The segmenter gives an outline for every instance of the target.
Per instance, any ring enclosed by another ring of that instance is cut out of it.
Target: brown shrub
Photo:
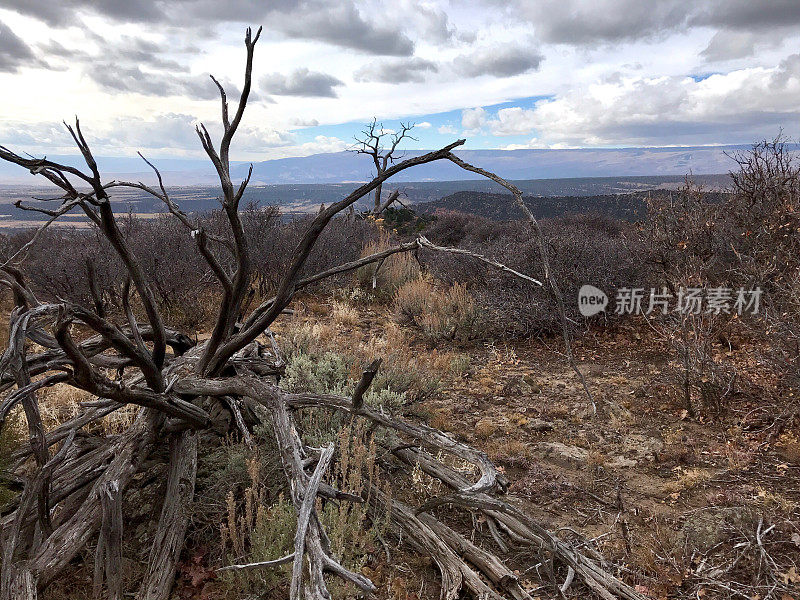
[[[443,288],[435,286],[432,282],[422,279],[406,282],[397,292],[394,303],[397,320],[401,323],[418,327],[426,340],[431,343],[446,341],[466,341],[480,336],[482,332],[482,315],[478,306],[463,284],[457,283]]]
[[[644,280],[644,268],[638,256],[637,240],[632,236],[633,226],[599,215],[572,215],[541,221],[552,272],[562,291],[569,317],[575,322],[583,324],[587,320],[578,313],[576,300],[579,288],[585,284],[595,285],[613,297],[618,287],[632,287]],[[466,285],[484,314],[486,325],[483,333],[494,338],[510,338],[538,333],[558,332],[560,325],[556,305],[548,289],[487,267],[483,264],[465,257],[422,250],[419,257],[427,270],[438,280]],[[518,271],[543,281],[538,249],[526,222],[493,222],[476,216],[450,212],[437,215],[437,219],[425,231],[426,237],[441,245],[456,245],[498,261]],[[607,313],[592,317],[593,321],[617,318]]]
[[[375,263],[359,268],[356,275],[361,287],[368,290],[377,298],[387,300],[393,296],[396,290],[406,283],[417,279],[420,274],[419,265],[409,253],[404,252],[391,255],[381,262]],[[386,234],[365,244],[361,252],[361,257],[365,257],[387,249],[394,245]]]

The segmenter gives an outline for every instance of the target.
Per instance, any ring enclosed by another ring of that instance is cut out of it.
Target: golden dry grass
[[[385,298],[390,298],[398,288],[407,282],[419,278],[420,274],[419,266],[413,256],[406,252],[400,252],[387,257],[382,264],[374,263],[363,267],[357,270],[356,276],[361,287],[377,293]],[[390,242],[388,235],[382,234],[378,240],[366,244],[361,253],[362,258],[388,249],[395,245]]]
[[[477,337],[481,332],[481,315],[476,303],[463,284],[457,283],[451,286],[438,286],[428,279],[415,279],[400,286],[395,295],[394,306],[397,320],[403,324],[418,326],[426,340],[434,343],[446,340],[467,340]]]
[[[334,300],[331,304],[331,310],[333,318],[335,324],[345,327],[352,327],[358,324],[359,320],[359,316],[358,311],[351,306],[342,301]]]

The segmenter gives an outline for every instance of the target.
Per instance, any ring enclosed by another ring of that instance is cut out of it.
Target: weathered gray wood
[[[156,533],[152,544],[147,573],[137,596],[138,600],[167,600],[173,585],[177,565],[182,549],[188,523],[190,507],[193,500],[197,466],[198,435],[193,432],[187,431],[176,436],[171,442],[170,467],[164,501]]]
[[[358,412],[361,408],[363,404],[363,396],[370,386],[377,373],[383,359],[377,358],[364,370],[360,379],[355,388],[352,399],[352,406],[354,411]]]
[[[274,395],[271,386],[264,386],[261,392],[269,401],[270,410],[260,405],[255,406],[264,421],[272,424],[284,470],[290,482],[293,503],[300,514],[309,488],[311,478],[303,469],[303,446],[295,427],[293,419],[284,400]],[[305,586],[305,600],[328,600],[330,596],[325,582],[323,573],[327,571],[353,584],[369,594],[377,590],[374,585],[366,576],[347,570],[329,554],[329,544],[312,504],[305,537],[304,549],[309,565],[309,576]],[[295,565],[298,560],[302,561],[302,556],[295,553]],[[258,393],[258,385],[253,393]]]
[[[155,442],[155,426],[153,413],[146,411],[138,416],[132,427],[116,439],[110,447],[114,457],[92,487],[86,499],[80,507],[63,521],[43,543],[29,563],[30,567],[39,587],[43,588],[47,586],[88,542],[99,529],[102,519],[100,496],[104,486],[111,481],[118,481],[120,490],[125,490],[142,463],[150,453]]]
[[[12,577],[11,586],[9,592],[9,600],[37,600],[37,590],[34,578],[31,572],[24,568],[16,569]]]
[[[122,496],[118,481],[110,481],[105,483],[100,492],[100,501],[102,513],[102,518],[95,558],[94,579],[93,584],[95,600],[101,599],[104,580],[108,592],[107,596],[109,600],[123,600],[122,553],[123,522],[122,513]]]
[[[300,600],[301,595],[302,577],[304,558],[306,534],[315,504],[317,494],[322,477],[326,471],[333,457],[334,446],[331,442],[323,451],[312,476],[303,490],[303,497],[298,514],[297,526],[294,544],[295,549],[294,554],[295,556],[290,587],[290,600]]]
[[[445,600],[457,600],[461,591],[464,586],[477,598],[488,600],[504,600],[500,595],[483,582],[477,573],[465,563],[437,533],[415,516],[413,510],[402,502],[388,497],[379,489],[372,487],[369,491],[369,501],[373,516],[376,520],[382,518],[387,510],[389,511],[392,527],[406,537],[419,549],[432,557],[441,574],[441,590],[440,599]]]

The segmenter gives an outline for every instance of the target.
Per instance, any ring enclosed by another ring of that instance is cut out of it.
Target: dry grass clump
[[[89,393],[65,384],[58,384],[49,388],[46,388],[39,392],[43,423],[49,429],[77,416],[80,409],[80,403],[90,401],[95,398]]]
[[[345,302],[334,300],[331,304],[331,310],[334,323],[343,327],[355,327],[359,322],[359,315],[356,309]]]
[[[446,290],[440,295],[434,296],[431,308],[422,318],[421,326],[426,337],[433,342],[448,340],[467,340],[479,336],[482,331],[480,313],[476,303],[467,291],[465,286],[457,283]]]
[[[489,455],[492,461],[498,464],[513,467],[524,468],[530,466],[532,458],[532,451],[529,445],[518,439],[512,439],[505,437],[491,444],[488,450]]]
[[[377,299],[390,300],[395,291],[407,282],[417,279],[420,274],[419,266],[413,256],[406,252],[392,254],[383,261],[365,266],[357,270],[356,276],[360,286],[372,292]],[[384,235],[380,239],[369,242],[364,246],[360,256],[365,257],[387,249],[393,246],[388,237]]]
[[[475,436],[481,439],[487,439],[493,436],[498,431],[498,426],[494,419],[487,417],[481,419],[475,424],[474,429]]]
[[[408,282],[398,289],[394,302],[397,320],[401,323],[418,327],[427,341],[431,343],[446,341],[464,341],[478,337],[483,332],[481,310],[464,285],[457,283],[449,287],[439,288],[427,279],[417,279]]]
[[[364,367],[376,357],[380,357],[384,360],[367,398],[386,403],[389,395],[393,396],[391,404],[396,405],[429,397],[438,392],[441,378],[437,373],[445,372],[450,363],[450,355],[434,352],[421,354],[414,351],[405,335],[396,325],[388,324],[380,335],[372,335],[364,339],[360,336],[342,336],[336,327],[322,323],[310,323],[304,320],[304,315],[297,313],[291,326],[280,332],[279,344],[289,363],[287,375],[292,378],[284,383],[297,390],[315,388],[322,393],[345,393],[360,376]],[[335,370],[337,379],[342,384],[335,390],[331,378],[324,378],[322,388],[308,381],[299,381],[310,377],[319,381],[324,366],[310,364],[321,359],[326,365],[333,360],[332,355],[338,356],[340,365]],[[291,367],[293,362],[299,356],[305,369]],[[404,394],[404,399],[397,397]]]
[[[472,366],[470,356],[467,354],[457,354],[453,353],[449,358],[448,371],[449,369],[450,374],[457,378],[462,378],[468,376],[472,371]]]
[[[407,325],[418,325],[422,318],[429,308],[431,301],[431,297],[434,293],[434,289],[430,280],[426,278],[420,278],[406,283],[398,289],[394,299],[395,315],[398,322]]]
[[[39,391],[43,423],[48,430],[53,428],[77,416],[81,410],[81,404],[97,399],[90,393],[65,384],[58,384]],[[131,425],[139,409],[136,405],[126,405],[94,423],[90,426],[95,430],[107,435],[119,434]]]
[[[219,529],[221,554],[227,565],[274,560],[291,552],[296,528],[296,511],[289,498],[283,493],[273,497],[270,488],[269,475],[265,474],[263,461],[259,454],[252,454],[245,459],[249,482],[243,493],[230,488],[225,498],[225,509]],[[365,423],[360,421],[347,423],[329,431],[329,439],[336,443],[336,459],[325,479],[335,487],[356,495],[368,496],[371,486],[377,486],[388,494],[390,488],[379,481],[376,446],[370,436]],[[329,502],[318,507],[320,518],[330,539],[332,552],[348,568],[359,572],[364,566],[378,538],[388,526],[388,522],[371,522],[367,517],[367,503]],[[238,597],[243,593],[269,599],[285,598],[288,565],[279,568],[223,572],[221,584]],[[336,581],[330,581],[335,597],[348,597],[345,585]]]
[[[664,491],[671,494],[680,494],[681,492],[689,490],[704,484],[711,480],[717,474],[713,471],[696,468],[685,470],[680,470],[677,480],[667,482],[664,486]]]

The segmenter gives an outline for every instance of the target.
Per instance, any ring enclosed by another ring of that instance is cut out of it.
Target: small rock
[[[704,552],[721,542],[729,538],[731,531],[742,530],[755,530],[757,521],[755,512],[751,509],[744,507],[717,507],[701,512],[686,520],[679,534],[677,542],[681,548],[687,547],[693,550]]]
[[[502,393],[508,396],[514,396],[538,394],[541,392],[541,387],[539,384],[531,375],[527,374],[520,378],[515,378],[507,381],[503,387]]]
[[[586,449],[576,446],[571,446],[558,442],[539,442],[538,449],[543,453],[545,457],[558,463],[567,464],[584,464],[588,461],[589,453]]]
[[[494,421],[488,418],[483,418],[478,421],[475,425],[474,430],[475,435],[479,438],[488,438],[492,436],[497,430],[497,426]]]
[[[633,455],[634,458],[641,460],[653,461],[656,457],[663,449],[663,442],[659,439],[639,434],[627,434],[622,443],[622,448],[625,453]]]
[[[531,432],[539,432],[550,431],[554,429],[554,423],[541,419],[537,418],[533,418],[528,420],[523,426],[524,429]]]
[[[634,459],[628,458],[621,456],[616,456],[605,465],[612,468],[632,468],[637,466],[638,462]]]

